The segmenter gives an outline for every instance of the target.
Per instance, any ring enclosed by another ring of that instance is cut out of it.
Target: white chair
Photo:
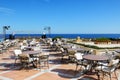
[[[74,46],[73,44],[72,49],[76,49],[77,48],[75,44]]]
[[[33,50],[36,51],[41,50],[40,47],[34,47]]]
[[[27,48],[25,47],[28,47],[23,45],[19,48],[23,51],[27,50]]]
[[[22,51],[18,49],[14,50],[14,52],[15,61],[14,66],[16,63],[17,59],[19,59],[19,55],[22,54]]]
[[[34,40],[30,42],[30,46],[36,46],[36,40],[35,42]]]
[[[78,60],[82,60],[84,58],[82,56],[84,55],[80,53],[75,53],[75,58]]]
[[[83,65],[83,60],[82,62],[83,58],[83,55],[80,53],[75,53],[74,57],[75,56],[76,67],[76,71],[75,69],[76,72],[79,64],[81,66],[80,69]]]

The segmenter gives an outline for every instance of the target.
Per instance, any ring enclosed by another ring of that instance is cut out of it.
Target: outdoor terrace
[[[72,63],[64,62],[64,59],[61,63],[61,59],[60,52],[58,51],[51,51],[48,49],[45,48],[48,46],[43,46],[42,49],[43,47],[45,51],[49,52],[50,56],[49,61],[49,70],[47,67],[43,67],[41,70],[37,68],[33,68],[32,65],[29,70],[23,69],[21,69],[21,68],[18,60],[17,63],[14,67],[14,61],[15,61],[13,53],[13,50],[17,47],[12,47],[8,48],[8,50],[2,54],[0,54],[0,80],[98,80],[98,76],[97,78],[96,73],[91,73],[87,72],[89,73],[83,75],[82,72],[81,74],[82,69],[76,71],[78,72],[75,72],[76,65],[74,64],[76,63]],[[119,79],[120,77],[120,70],[119,68],[116,72],[118,77]],[[112,80],[117,80],[114,74],[113,73]],[[105,80],[109,80],[109,77],[105,76],[104,79]],[[102,80],[102,76],[100,76],[100,80]]]

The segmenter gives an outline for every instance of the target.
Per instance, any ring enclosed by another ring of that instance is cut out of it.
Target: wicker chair
[[[26,68],[26,69],[30,68],[30,64],[32,63],[33,65],[33,60],[34,59],[30,58],[28,54],[20,54],[19,56],[22,67],[22,68]]]
[[[63,60],[64,56],[68,56],[68,53],[67,48],[60,48],[62,58],[60,59]]]
[[[40,70],[41,68],[42,67],[48,67],[49,69],[49,53],[42,53],[44,54],[40,53],[38,56],[37,64],[38,62]]]
[[[115,70],[116,72],[117,66],[118,68],[119,59],[115,59],[117,60],[111,60],[109,64],[108,65],[104,64],[106,65],[101,65],[96,67],[96,70],[103,73],[103,78],[104,80],[104,76],[108,74],[110,77],[109,76],[110,80],[112,80],[112,73],[114,72],[115,75],[117,80],[118,80],[117,76]]]
[[[74,62],[75,57],[74,56],[76,52],[75,50],[70,50],[69,48],[68,53],[68,60],[70,60],[70,62]]]
[[[3,51],[0,47],[0,54],[4,55],[3,54]]]

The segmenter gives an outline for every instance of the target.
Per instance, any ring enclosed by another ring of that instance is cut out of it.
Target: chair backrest
[[[83,59],[83,57],[81,53],[75,53],[75,57],[78,61],[79,60]]]
[[[29,55],[27,54],[20,54],[19,57],[21,62],[24,63],[28,63],[29,61]]]
[[[24,50],[27,46],[22,45],[20,48],[22,49],[20,50]]]
[[[15,56],[19,56],[17,55],[22,54],[22,51],[18,49],[14,50],[14,52]]]
[[[68,55],[75,55],[76,51],[75,53],[75,50],[68,50]]]
[[[111,59],[110,64],[107,65],[111,67],[107,67],[110,69],[110,72],[114,72],[112,71],[116,70],[117,67],[119,62],[119,59],[115,59],[117,60],[112,60]]]
[[[40,53],[38,56],[39,61],[48,60],[49,58],[49,53]]]
[[[115,59],[117,60],[112,60],[112,64],[115,65],[119,63],[119,59]]]
[[[107,49],[104,50],[106,51],[104,52],[109,53],[109,50]]]
[[[35,51],[40,50],[40,47],[34,47],[33,50]]]
[[[43,55],[50,55],[48,54],[50,53],[47,52],[43,53]]]
[[[114,54],[113,51],[111,51],[107,49],[105,49],[106,54],[109,54],[107,55],[112,56]]]
[[[40,44],[36,44],[36,47],[41,47],[41,45]]]
[[[50,43],[51,47],[53,44],[52,40]]]
[[[64,52],[64,49],[62,48],[60,48],[61,52]]]
[[[92,48],[90,51],[89,49],[89,54],[92,54],[94,50]]]
[[[77,48],[75,44],[74,46],[73,44],[72,49],[76,49]]]

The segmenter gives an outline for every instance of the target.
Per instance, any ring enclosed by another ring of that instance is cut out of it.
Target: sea
[[[90,39],[95,38],[117,38],[118,39],[119,38],[120,40],[120,34],[47,34],[45,35],[49,38],[59,37],[66,38],[77,38],[79,36],[81,38],[92,38]],[[44,34],[14,34],[15,38],[29,37],[40,37]],[[13,34],[6,34],[6,38],[7,38],[11,37],[9,36]],[[3,36],[1,33],[0,35],[0,40],[4,39],[3,38]]]

